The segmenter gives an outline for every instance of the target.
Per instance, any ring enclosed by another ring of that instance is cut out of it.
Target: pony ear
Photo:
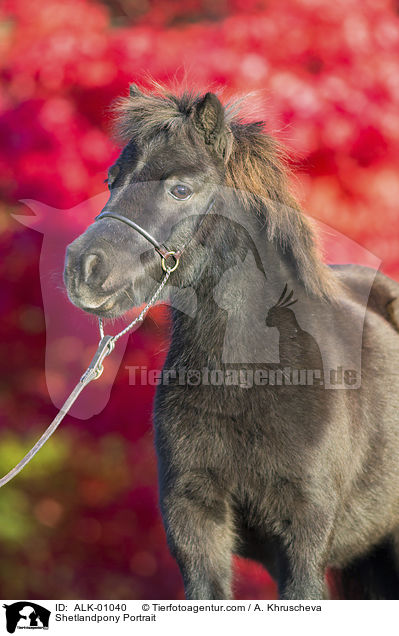
[[[204,139],[206,144],[212,146],[218,154],[227,160],[231,152],[232,140],[231,132],[225,124],[224,113],[224,109],[220,101],[214,93],[208,92],[195,106],[193,118],[194,126]]]
[[[133,83],[129,85],[129,96],[132,97],[142,96],[142,93],[138,87],[135,83]]]

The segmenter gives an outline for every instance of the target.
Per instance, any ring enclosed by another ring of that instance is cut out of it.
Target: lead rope
[[[178,264],[178,259],[176,259],[176,264],[172,267],[167,267],[162,264],[165,273],[160,284],[155,292],[138,316],[116,335],[104,335],[103,321],[99,319],[100,340],[95,354],[90,364],[69,396],[59,411],[57,415],[37,442],[18,464],[7,473],[0,481],[0,488],[14,478],[29,462],[55,431],[82,391],[91,381],[99,378],[103,371],[103,361],[113,350],[117,341],[139,323],[143,321],[148,311],[155,303],[168,280],[171,274],[176,268]]]
[[[116,335],[112,337],[112,339],[114,344],[124,335],[129,331],[137,324],[143,320],[151,306],[155,303],[160,294],[164,287],[172,272],[176,267],[165,269],[165,274],[159,286],[151,298],[138,316],[121,331]],[[104,333],[103,322],[101,318],[99,318],[99,327],[100,337],[104,339]]]

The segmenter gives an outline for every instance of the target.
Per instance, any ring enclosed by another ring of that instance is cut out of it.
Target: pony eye
[[[169,192],[175,199],[181,200],[185,200],[191,197],[192,193],[192,189],[187,186],[182,184],[177,184],[170,189]]]

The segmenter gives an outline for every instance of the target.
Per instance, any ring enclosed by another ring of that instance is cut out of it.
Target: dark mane
[[[323,262],[317,239],[310,220],[304,216],[298,203],[290,193],[288,187],[288,171],[285,160],[285,154],[278,142],[265,132],[265,122],[244,123],[238,119],[233,119],[230,125],[234,138],[232,152],[226,167],[226,184],[235,188],[243,206],[248,210],[252,209],[264,217],[267,224],[269,238],[276,241],[297,269],[298,275],[312,294],[332,300],[338,291],[338,284],[327,266]]]
[[[265,123],[260,121],[246,123],[239,116],[239,101],[226,104],[224,109],[225,127],[229,137],[229,151],[225,159],[225,182],[228,187],[234,188],[243,207],[248,211],[252,210],[264,218],[270,240],[274,240],[296,269],[298,277],[303,282],[310,293],[319,297],[331,300],[336,296],[338,284],[329,269],[323,262],[311,222],[303,214],[299,205],[288,189],[288,171],[281,146],[265,130]],[[119,142],[126,143],[133,138],[139,143],[146,143],[166,130],[179,132],[193,126],[192,115],[194,108],[201,98],[201,94],[187,91],[177,96],[155,82],[152,91],[143,91],[132,84],[129,96],[118,99],[114,106],[115,117],[114,132]]]

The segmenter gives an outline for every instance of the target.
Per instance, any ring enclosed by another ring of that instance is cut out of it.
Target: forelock
[[[158,88],[157,92],[146,92],[141,89],[128,97],[121,97],[115,103],[113,109],[115,114],[114,125],[114,134],[119,142],[125,143],[132,139],[138,142],[144,142],[154,138],[163,131],[176,131],[180,130],[189,124],[189,117],[200,95],[192,92],[185,92],[178,96],[171,93],[164,89]]]

